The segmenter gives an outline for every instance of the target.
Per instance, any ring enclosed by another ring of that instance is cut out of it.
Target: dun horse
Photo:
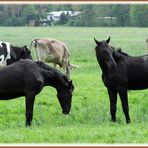
[[[70,77],[70,70],[78,68],[78,66],[70,63],[70,54],[67,47],[66,46],[64,42],[54,39],[44,38],[40,38],[42,39],[35,39],[31,42],[30,49],[31,49],[33,43],[34,45],[36,54],[37,58],[37,59],[48,63],[53,63],[54,67],[56,67],[56,65],[59,65],[64,71],[67,76]]]

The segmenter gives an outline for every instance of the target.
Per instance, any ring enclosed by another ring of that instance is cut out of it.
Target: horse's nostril
[[[62,113],[66,115],[70,113],[66,111],[62,111]]]

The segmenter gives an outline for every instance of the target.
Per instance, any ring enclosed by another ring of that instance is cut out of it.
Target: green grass
[[[73,99],[71,113],[66,116],[62,114],[60,106],[56,96],[56,92],[54,88],[49,87],[45,87],[40,94],[36,96],[32,126],[28,128],[25,127],[25,104],[24,97],[18,99],[6,101],[0,101],[0,143],[33,143],[56,144],[66,143],[73,144],[81,143],[85,144],[89,143],[93,144],[134,143],[148,143],[148,94],[147,90],[137,91],[129,91],[129,104],[132,123],[128,125],[125,122],[125,118],[121,106],[120,100],[118,97],[117,114],[117,122],[113,123],[110,121],[109,104],[108,94],[101,80],[101,71],[96,59],[94,49],[95,48],[94,37],[99,40],[103,40],[111,36],[111,45],[118,47],[122,47],[123,50],[131,55],[141,55],[146,53],[146,44],[145,40],[147,36],[148,28],[101,28],[61,27],[0,27],[0,40],[7,41],[17,46],[30,45],[31,40],[35,38],[45,37],[54,38],[64,41],[68,46],[71,56],[71,63],[79,65],[81,67],[71,73],[71,78],[75,86],[75,90],[73,95]]]

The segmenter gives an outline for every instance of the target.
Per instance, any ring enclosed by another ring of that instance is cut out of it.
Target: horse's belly
[[[42,60],[43,61],[48,55],[45,49],[39,48],[37,48],[37,51],[39,55],[41,61]]]
[[[144,81],[139,82],[141,81],[136,81],[134,82],[129,82],[128,85],[128,89],[131,90],[138,90],[147,89],[148,87],[148,81],[142,82]]]
[[[7,100],[14,99],[20,97],[25,95],[22,93],[4,93],[0,92],[0,100]]]

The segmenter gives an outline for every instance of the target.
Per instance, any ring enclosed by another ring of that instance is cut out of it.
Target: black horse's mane
[[[129,56],[127,53],[123,52],[121,48],[116,48],[112,46],[110,46],[113,50],[114,51],[120,53],[120,54],[125,56]]]
[[[66,75],[63,74],[63,73],[56,69],[51,66],[48,65],[41,61],[36,61],[37,64],[42,68],[48,71],[49,71],[55,75],[56,77],[61,78],[67,83],[69,82],[69,81]]]
[[[123,52],[121,48],[118,48],[117,51],[121,54],[127,56],[129,56],[127,53]]]
[[[55,69],[52,67],[48,65],[41,61],[36,61],[36,64],[40,66],[40,67],[45,69],[48,70],[55,72],[60,72],[56,69]]]

